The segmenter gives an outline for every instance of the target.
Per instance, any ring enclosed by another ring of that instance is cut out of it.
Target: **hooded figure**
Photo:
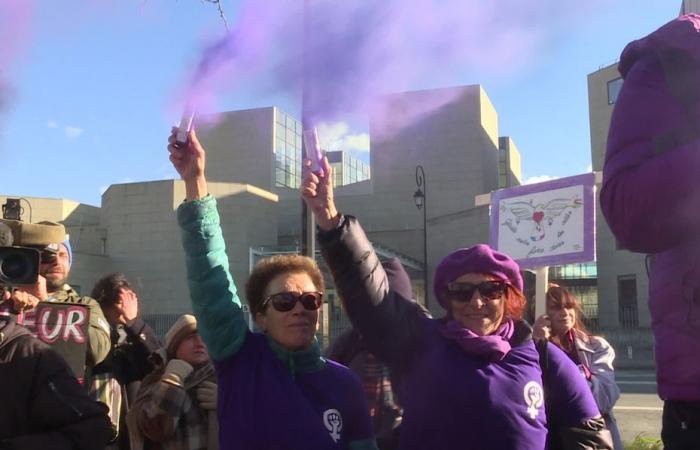
[[[630,251],[652,254],[650,285],[650,310],[655,341],[658,393],[665,402],[662,436],[666,449],[697,448],[700,441],[700,359],[697,352],[700,347],[700,184],[698,178],[700,168],[700,15],[688,14],[670,22],[646,37],[628,44],[621,55],[619,67],[624,83],[616,102],[610,128],[601,195],[601,207],[611,229],[622,246]]]

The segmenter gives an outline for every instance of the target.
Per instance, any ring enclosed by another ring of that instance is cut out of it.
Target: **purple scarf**
[[[503,359],[510,350],[511,346],[509,341],[513,334],[514,330],[514,324],[512,320],[506,319],[492,335],[482,336],[476,334],[470,330],[463,327],[458,321],[452,320],[440,325],[440,333],[446,338],[455,342],[461,347],[463,351],[469,355],[487,359],[490,361],[498,361]]]

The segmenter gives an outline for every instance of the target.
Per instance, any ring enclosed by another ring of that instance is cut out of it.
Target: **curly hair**
[[[318,291],[324,292],[325,288],[325,283],[321,272],[315,260],[305,256],[293,254],[284,254],[282,255],[276,255],[260,260],[255,266],[245,286],[246,298],[252,314],[263,313],[262,304],[264,300],[265,291],[271,281],[280,274],[288,274],[303,273],[308,275]]]

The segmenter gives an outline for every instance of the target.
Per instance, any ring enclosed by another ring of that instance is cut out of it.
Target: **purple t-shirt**
[[[548,360],[546,393],[549,410],[555,413],[549,418],[545,412],[545,396],[538,352],[531,339],[512,348],[502,360],[494,362],[468,356],[456,343],[445,338],[438,332],[435,320],[426,319],[424,338],[417,348],[404,372],[401,391],[404,409],[404,416],[400,440],[402,450],[425,449],[499,449],[540,450],[544,448],[547,435],[547,422],[551,427],[575,425],[600,414],[584,378],[566,355],[553,345],[548,346]]]
[[[347,449],[350,442],[374,439],[365,399],[359,379],[348,369],[331,361],[326,361],[316,364],[311,356],[307,360],[291,358],[284,361],[274,352],[267,337],[256,333],[248,333],[241,349],[229,358],[215,363],[218,378],[220,438],[221,442],[235,443],[237,448],[250,450],[257,449],[309,450],[314,449]],[[309,364],[318,365],[309,371]]]

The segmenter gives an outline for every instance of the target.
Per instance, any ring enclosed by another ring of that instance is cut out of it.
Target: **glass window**
[[[286,126],[288,129],[295,130],[295,120],[291,117],[288,115],[287,114],[286,121]]]
[[[275,141],[275,148],[276,152],[278,152],[283,153],[284,151],[285,146],[285,142],[281,139],[278,137]]]
[[[612,80],[607,83],[608,104],[614,104],[616,101],[623,84],[623,78],[617,78]]]
[[[275,124],[275,132],[276,138],[284,140],[286,134],[284,126],[278,123],[279,124]]]
[[[618,309],[619,321],[623,328],[634,328],[638,326],[638,313],[637,296],[636,275],[625,275],[623,276],[618,276]]]
[[[286,120],[286,114],[280,110],[278,108],[277,111],[276,122],[280,123],[280,124],[284,125]]]

